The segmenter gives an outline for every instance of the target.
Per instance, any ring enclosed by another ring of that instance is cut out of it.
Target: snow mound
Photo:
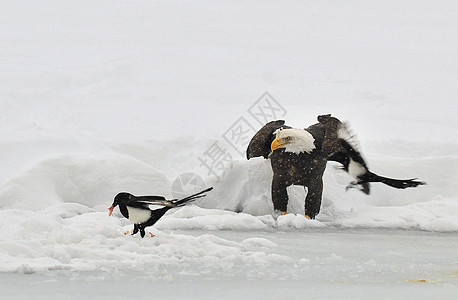
[[[272,172],[269,160],[255,159],[248,161],[234,161],[233,165],[219,181],[206,176],[207,186],[214,185],[214,190],[193,205],[169,212],[156,226],[162,230],[270,230],[274,228],[299,229],[314,227],[373,228],[391,228],[449,232],[458,231],[458,224],[455,217],[458,213],[458,201],[454,192],[458,185],[456,179],[458,157],[453,156],[409,158],[390,157],[379,155],[370,158],[371,168],[382,175],[410,178],[414,174],[428,183],[415,189],[398,190],[379,183],[372,184],[371,195],[367,196],[356,190],[345,191],[345,187],[353,179],[330,163],[324,175],[324,193],[321,212],[313,222],[304,218],[304,202],[306,191],[302,186],[292,186],[287,189],[290,199],[288,206],[288,216],[276,217],[270,197]],[[66,155],[38,162],[19,175],[10,179],[0,189],[0,208],[27,215],[32,210],[51,217],[89,213],[93,210],[102,212],[110,205],[114,196],[121,191],[127,191],[138,195],[155,194],[171,197],[171,181],[166,174],[155,169],[148,163],[132,154],[128,155],[110,152],[97,156]],[[449,176],[443,176],[441,172],[446,172]],[[53,211],[64,208],[68,210]]]
[[[77,203],[92,207],[99,204],[106,204],[120,191],[128,190],[132,193],[143,194],[150,194],[152,189],[160,195],[170,196],[170,183],[167,177],[157,171],[150,166],[137,160],[125,156],[113,155],[109,155],[102,157],[87,157],[65,156],[39,162],[20,175],[8,181],[0,190],[0,208],[10,208],[38,210],[60,203]]]
[[[278,216],[269,215],[256,216],[245,213],[237,213],[229,211],[214,209],[206,209],[195,206],[185,206],[175,213],[169,214],[158,222],[156,228],[163,230],[175,230],[179,229],[192,230],[192,229],[213,231],[216,230],[229,230],[244,231],[282,229],[282,230],[321,227],[327,226],[320,221],[307,219],[303,214],[290,214]]]
[[[123,225],[122,219],[110,217],[103,213],[88,209],[82,206],[67,203],[40,211],[6,210],[0,212],[0,216],[3,220],[0,229],[3,233],[0,240],[0,272],[13,272],[29,274],[37,272],[44,273],[60,271],[99,272],[121,276],[129,272],[138,271],[148,278],[173,280],[173,273],[177,276],[210,276],[216,273],[220,273],[230,277],[240,275],[241,271],[255,266],[258,271],[267,271],[272,264],[291,262],[288,257],[272,253],[271,249],[278,245],[264,238],[250,238],[237,242],[226,240],[210,234],[194,235],[168,233],[152,228],[155,238],[146,237],[142,239],[137,236],[124,235],[123,232],[131,229],[132,225]],[[274,277],[275,271],[269,276]],[[167,227],[163,222],[162,227]]]

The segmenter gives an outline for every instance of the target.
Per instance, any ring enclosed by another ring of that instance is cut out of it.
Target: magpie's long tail
[[[210,187],[200,192],[186,197],[173,202],[173,203],[177,205],[174,207],[177,207],[185,205],[186,202],[193,201],[195,200],[206,196],[205,194],[213,189],[213,187]]]
[[[394,179],[381,176],[378,175],[370,172],[369,171],[367,175],[369,175],[365,181],[363,178],[362,182],[380,182],[392,187],[400,189],[403,189],[412,187],[416,187],[420,185],[425,185],[426,183],[421,181],[417,181],[416,178],[410,179]]]

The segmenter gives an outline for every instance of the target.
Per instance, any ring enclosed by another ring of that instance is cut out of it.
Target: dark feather
[[[157,205],[169,207],[175,207],[172,201],[170,200],[166,200],[166,198],[162,196],[136,196],[132,195],[126,203],[128,205],[135,207],[140,207],[138,206],[146,207],[149,205]]]
[[[285,120],[275,120],[277,121],[272,121],[263,126],[253,137],[250,142],[247,148],[246,154],[248,159],[261,156],[267,159],[271,151],[271,142],[275,139],[274,132],[280,128],[292,128],[288,126],[284,126]]]
[[[169,200],[166,200],[162,201],[138,201],[138,203],[139,203],[147,205],[157,205],[167,207],[172,207],[170,208],[176,207],[176,204],[172,203],[174,202]]]

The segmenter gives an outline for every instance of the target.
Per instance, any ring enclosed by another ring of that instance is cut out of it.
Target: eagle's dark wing
[[[367,164],[358,149],[358,144],[355,138],[346,125],[336,118],[330,115],[322,115],[318,117],[319,124],[320,124],[325,128],[325,132],[322,145],[322,155],[327,158],[328,161],[334,161],[340,163],[345,171],[351,175],[353,175],[349,168],[359,168],[360,172],[365,173],[369,172]],[[368,182],[358,182],[358,188],[366,194],[370,194],[370,186]]]
[[[358,144],[354,135],[350,131],[347,125],[329,114],[327,115],[322,115],[318,116],[318,120],[324,129],[324,136],[322,139],[322,148],[321,146],[322,155],[327,158],[328,161],[335,161],[341,163],[346,171],[348,171],[348,166],[351,159],[367,169],[367,165],[358,149]]]
[[[274,132],[280,128],[292,128],[288,126],[284,126],[285,120],[275,120],[277,121],[272,121],[263,126],[258,132],[254,135],[249,144],[246,153],[248,161],[250,158],[262,156],[267,159],[271,151],[271,144],[275,138]]]

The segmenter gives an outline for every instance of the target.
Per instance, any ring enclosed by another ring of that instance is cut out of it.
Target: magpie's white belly
[[[140,209],[132,207],[127,206],[127,208],[129,216],[129,220],[130,220],[134,223],[138,224],[139,223],[143,223],[147,221],[150,217],[151,216],[151,212],[150,210]]]
[[[364,166],[350,158],[349,166],[348,167],[348,171],[349,175],[355,178],[357,178],[362,175],[366,173],[366,170]]]

